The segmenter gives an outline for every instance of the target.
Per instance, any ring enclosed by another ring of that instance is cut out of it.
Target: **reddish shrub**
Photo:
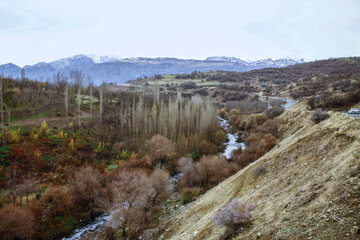
[[[41,211],[43,213],[40,213],[44,219],[53,219],[51,218],[62,216],[67,214],[70,213],[74,206],[74,203],[73,198],[68,189],[69,188],[63,187],[49,187],[41,197],[40,201],[38,204],[37,209]]]
[[[262,133],[264,134],[269,133],[273,135],[274,136],[278,136],[278,121],[273,119],[267,119],[264,123],[256,128],[256,132]]]
[[[200,148],[202,152],[202,154],[206,154],[204,155],[210,154],[214,154],[218,152],[218,149],[216,145],[209,141],[203,140],[205,141],[202,141]]]
[[[20,206],[10,206],[0,209],[0,239],[30,239],[34,233],[34,215],[30,210]]]
[[[149,154],[144,154],[146,155],[140,155],[136,158],[135,159],[131,159],[124,164],[123,166],[126,168],[132,168],[137,169],[135,168],[142,169],[152,169],[154,165],[155,165],[157,161],[154,156]]]
[[[101,178],[99,172],[93,169],[93,168],[89,166],[80,169],[76,174],[75,172],[75,177],[71,185],[71,191],[74,200],[77,205],[88,206],[89,203],[94,203],[95,199],[101,195]]]
[[[228,162],[225,158],[214,155],[212,156],[205,156],[201,158],[199,162],[194,163],[190,163],[183,168],[183,174],[180,179],[179,183],[180,187],[192,187],[196,186],[200,187],[204,187],[206,188],[214,185],[223,180],[231,174],[235,173],[239,169],[233,164]]]

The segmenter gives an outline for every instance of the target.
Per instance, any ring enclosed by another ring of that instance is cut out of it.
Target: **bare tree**
[[[68,84],[68,79],[66,75],[64,73],[58,72],[53,77],[53,82],[55,86],[57,97],[60,97],[63,93],[65,89]]]
[[[78,124],[81,125],[81,102],[82,104],[81,95],[81,90],[84,83],[85,75],[81,70],[75,69],[70,71],[70,78],[72,79],[74,86],[77,91],[78,107]]]
[[[65,87],[65,91],[64,95],[66,96],[64,96],[65,102],[65,117],[67,122],[68,118],[68,84],[66,84]]]
[[[94,81],[90,76],[86,76],[88,77],[86,78],[88,83],[90,98],[89,100],[90,108],[90,113],[92,118],[93,114],[93,89]]]
[[[25,69],[23,67],[21,70],[21,79],[22,81],[26,79],[25,73]]]
[[[102,126],[103,110],[103,98],[105,86],[105,85],[104,81],[101,87],[100,86],[99,99],[100,97],[99,102],[99,110],[100,112],[99,111],[100,121],[100,126]]]

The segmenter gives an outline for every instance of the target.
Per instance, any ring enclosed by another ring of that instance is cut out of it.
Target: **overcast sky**
[[[208,56],[233,56],[246,60],[289,57],[309,60],[348,56],[360,56],[360,0],[187,0],[37,0],[0,0],[0,64],[12,62],[21,66],[42,61],[49,61],[78,54],[113,55],[121,57],[170,57],[204,59]]]

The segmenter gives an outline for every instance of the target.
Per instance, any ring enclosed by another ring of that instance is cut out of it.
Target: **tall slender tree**
[[[81,107],[82,101],[81,96],[81,92],[83,85],[85,77],[85,75],[82,71],[77,69],[74,69],[70,71],[70,78],[72,79],[74,86],[74,87],[77,91],[78,109],[78,124],[81,125]]]
[[[66,84],[65,87],[64,97],[65,103],[65,116],[67,122],[68,119],[68,84]]]
[[[94,83],[93,79],[89,76],[88,75],[87,79],[89,90],[90,100],[89,98],[90,109],[91,119],[93,115],[93,87]]]
[[[100,122],[100,126],[102,126],[103,110],[103,98],[105,85],[104,81],[101,87],[100,86],[99,97],[99,110]]]

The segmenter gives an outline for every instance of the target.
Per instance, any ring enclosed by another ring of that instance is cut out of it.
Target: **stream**
[[[232,134],[230,130],[231,127],[227,120],[224,119],[220,117],[218,117],[220,122],[219,123],[220,127],[221,127],[227,132],[228,142],[227,142],[223,144],[227,147],[226,148],[222,154],[224,156],[228,159],[230,159],[233,152],[241,147],[244,151],[245,147],[245,143],[243,142],[238,142],[238,137],[237,133],[233,134]]]
[[[103,214],[94,219],[92,222],[82,228],[76,229],[70,237],[63,238],[62,240],[80,240],[84,238],[91,233],[98,232],[102,231],[106,224],[110,222],[111,216],[107,214]],[[218,117],[219,121],[219,125],[227,132],[228,141],[223,144],[227,147],[222,154],[224,156],[228,159],[230,159],[233,152],[241,147],[243,150],[245,147],[245,143],[241,142],[238,142],[238,138],[237,133],[233,134],[231,132],[231,127],[227,120],[220,117]],[[180,175],[178,174],[170,178],[170,182],[177,182]]]
[[[111,216],[107,214],[104,214],[97,217],[94,221],[83,227],[78,229],[73,232],[72,236],[61,239],[64,240],[80,240],[84,238],[89,234],[102,231],[106,224],[110,222]],[[228,159],[230,159],[233,152],[241,147],[243,150],[246,147],[244,142],[238,142],[238,137],[237,133],[231,133],[231,127],[228,121],[218,116],[219,121],[219,125],[227,132],[228,141],[223,144],[227,147],[222,154],[224,156]],[[284,110],[288,109],[294,105],[294,103],[291,99],[279,97],[271,97],[269,98],[282,100],[286,103],[283,106]],[[173,182],[177,182],[181,174],[178,174],[174,176],[168,181]]]

